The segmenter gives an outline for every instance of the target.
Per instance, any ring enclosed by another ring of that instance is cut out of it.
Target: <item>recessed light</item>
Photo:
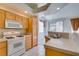
[[[61,9],[59,8],[58,6],[57,10]]]
[[[27,13],[29,12],[25,11],[23,12]]]

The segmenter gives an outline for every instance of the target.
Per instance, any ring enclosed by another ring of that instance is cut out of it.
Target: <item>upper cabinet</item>
[[[0,11],[0,28],[4,28],[5,24],[5,11],[1,10]]]
[[[23,26],[24,28],[28,28],[28,19],[30,18],[23,17],[22,23],[23,21]]]
[[[71,20],[71,24],[74,31],[77,31],[79,27],[79,18],[74,18],[72,19]]]
[[[28,21],[28,32],[31,33],[32,33],[32,29],[34,28],[32,28],[33,22],[33,18],[30,17]]]
[[[8,12],[6,12],[6,20],[15,20],[15,14]]]
[[[17,21],[22,24],[22,21],[23,17],[18,15],[16,15],[16,21]]]

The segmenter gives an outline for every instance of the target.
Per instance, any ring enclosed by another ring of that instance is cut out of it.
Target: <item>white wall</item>
[[[77,17],[79,17],[79,2],[78,4],[76,3],[77,4],[75,4],[73,3],[69,4],[56,13],[51,15],[52,16],[47,17],[51,19],[51,17],[53,22],[55,18],[56,19],[65,18],[64,20],[64,24],[65,28],[64,26],[64,32],[74,32],[72,30],[71,21],[70,23],[70,18]]]
[[[39,19],[39,33],[42,33],[44,31],[44,27],[43,22],[42,23]]]
[[[57,12],[58,13],[52,14],[53,15],[46,17],[49,18],[53,19],[65,17],[70,18],[76,16],[78,16],[79,18],[79,3],[73,3],[69,4]]]
[[[47,19],[44,23],[44,35],[48,35],[48,22]]]

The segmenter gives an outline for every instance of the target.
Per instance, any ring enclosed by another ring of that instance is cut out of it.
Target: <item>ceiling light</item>
[[[28,13],[26,10],[25,13]]]
[[[57,10],[61,9],[59,8],[58,6]]]

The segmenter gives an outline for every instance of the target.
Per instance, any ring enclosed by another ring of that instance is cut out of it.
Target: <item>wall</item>
[[[72,3],[70,4],[69,4],[63,8],[59,10],[59,11],[54,14],[53,14],[47,18],[53,19],[66,17],[64,18],[70,18],[76,16],[78,16],[79,18],[79,4],[77,3]]]
[[[44,31],[44,27],[43,22],[39,21],[39,33],[43,32]]]
[[[57,18],[59,19],[54,19],[50,22],[47,24],[50,24],[51,22],[51,24],[58,21],[63,21],[64,22],[63,26],[64,30],[63,32],[71,32],[71,27],[70,18]],[[68,19],[69,19],[69,20],[68,21]],[[48,29],[49,29],[49,28],[48,27]]]
[[[57,12],[58,13],[53,14],[47,18],[53,19],[51,20],[54,21],[54,19],[66,18],[64,20],[64,27],[65,25],[64,30],[64,32],[73,32],[71,24],[70,19],[74,17],[79,17],[79,4],[75,3],[77,4],[74,3],[70,3],[72,4],[69,4]]]

